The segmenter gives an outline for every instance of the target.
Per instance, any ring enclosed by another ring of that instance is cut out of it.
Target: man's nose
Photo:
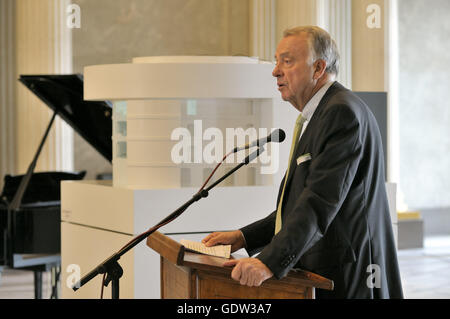
[[[274,68],[272,73],[273,77],[279,77],[281,74],[280,68],[279,68],[277,64],[276,64]]]

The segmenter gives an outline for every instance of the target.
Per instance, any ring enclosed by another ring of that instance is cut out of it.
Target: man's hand
[[[224,266],[234,266],[231,276],[234,280],[239,281],[241,285],[254,286],[259,286],[266,280],[272,277],[274,275],[269,268],[262,262],[256,258],[242,258],[244,259],[231,260],[224,263]]]
[[[205,246],[209,247],[221,244],[226,245],[231,245],[231,252],[234,252],[240,249],[245,247],[245,240],[243,234],[239,229],[235,231],[225,232],[215,232],[210,234],[203,239],[202,242]]]

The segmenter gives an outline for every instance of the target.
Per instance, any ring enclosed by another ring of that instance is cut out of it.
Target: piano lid
[[[67,75],[21,75],[19,81],[21,82],[62,118],[79,134],[111,163],[112,160],[112,103],[109,101],[85,101],[83,98],[83,76],[80,74],[71,74]]]

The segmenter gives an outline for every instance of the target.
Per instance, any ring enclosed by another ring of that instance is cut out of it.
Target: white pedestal
[[[87,181],[73,182],[62,182],[61,192],[62,206],[62,274],[61,278],[63,298],[99,298],[102,278],[101,274],[74,293],[66,284],[73,274],[70,265],[79,265],[82,276],[116,252],[135,236],[147,230],[190,199],[197,190],[192,188],[172,189],[140,190],[112,187],[111,181]],[[258,186],[254,187],[219,187],[212,190],[208,197],[193,204],[186,212],[173,222],[163,227],[160,231],[178,240],[182,238],[198,240],[211,231],[236,229],[263,217],[270,213],[275,206],[278,186]],[[160,298],[159,261],[158,255],[147,247],[144,240],[121,258],[119,262],[125,272],[120,281],[120,298]],[[105,289],[104,299],[110,297],[110,286]]]

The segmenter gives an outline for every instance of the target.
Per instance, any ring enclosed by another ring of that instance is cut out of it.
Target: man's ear
[[[314,79],[316,79],[316,80],[320,78],[324,75],[327,65],[326,61],[322,59],[317,59],[314,63]]]

